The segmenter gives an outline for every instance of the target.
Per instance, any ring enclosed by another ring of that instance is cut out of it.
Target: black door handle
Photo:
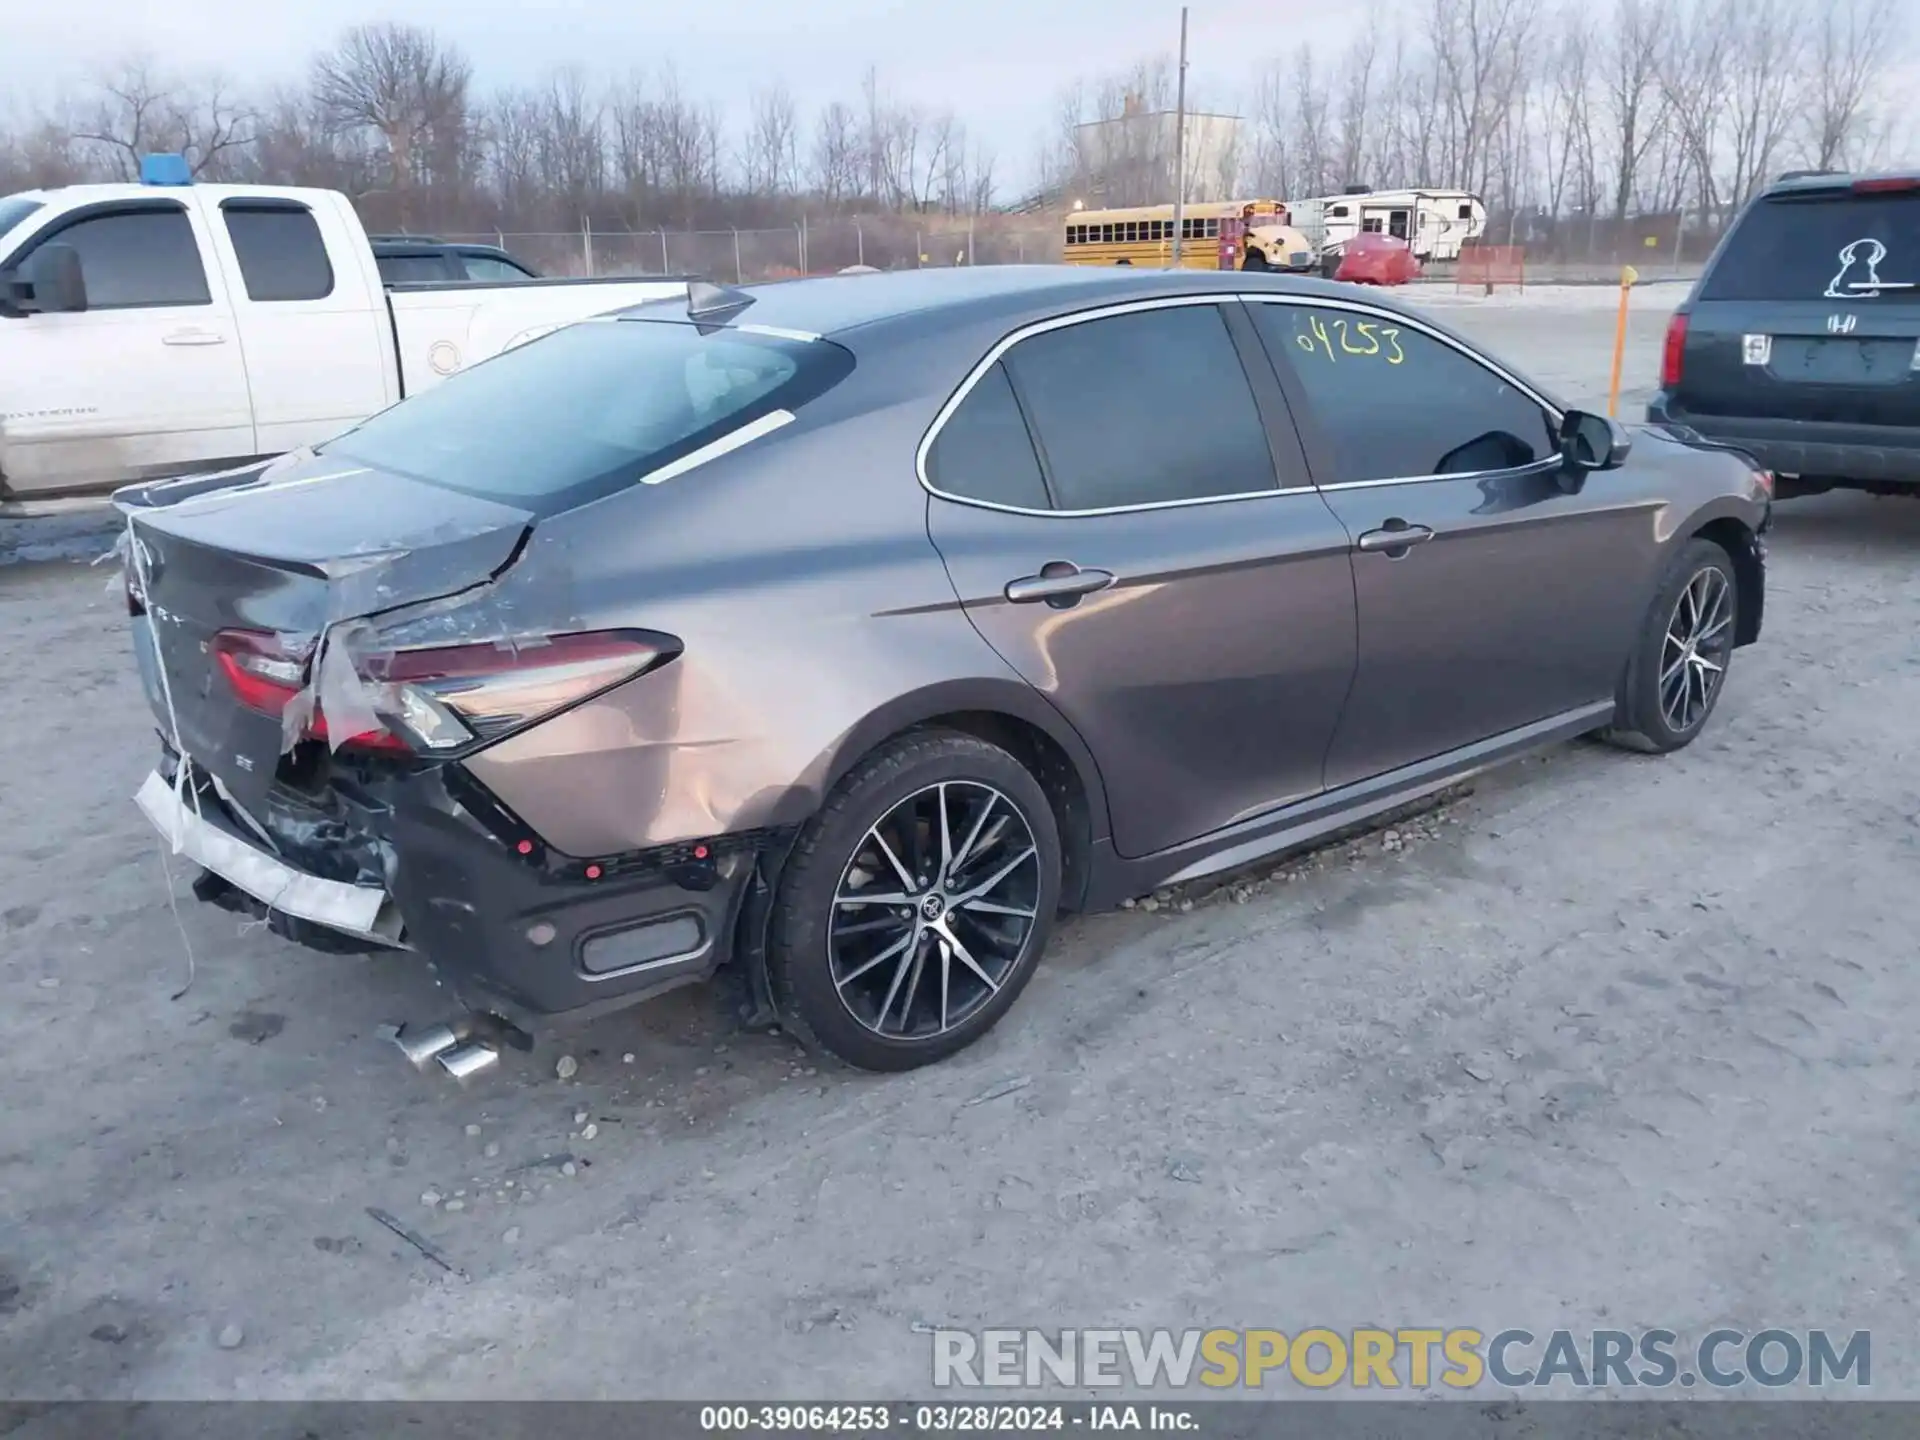
[[[1371,553],[1386,553],[1391,559],[1404,554],[1410,547],[1432,539],[1435,531],[1423,525],[1411,525],[1397,517],[1390,520],[1381,528],[1362,533],[1355,544],[1360,551]]]
[[[1056,609],[1075,605],[1082,596],[1110,587],[1117,579],[1112,573],[1104,570],[1081,568],[1071,562],[1046,563],[1040,573],[1010,581],[1005,588],[1005,599],[1014,604],[1044,602]]]

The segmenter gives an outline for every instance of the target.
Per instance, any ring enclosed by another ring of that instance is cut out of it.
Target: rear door
[[[0,425],[5,427],[7,481],[16,494],[32,495],[99,486],[249,457],[257,453],[246,369],[232,305],[218,267],[209,265],[210,241],[199,208],[171,197],[93,205],[52,220],[8,255],[0,256],[0,267],[15,268],[45,243],[69,244],[78,252],[89,298],[86,311],[0,318]]]
[[[1353,672],[1356,638],[1346,533],[1311,486],[1278,390],[1238,305],[1159,301],[1046,323],[1003,345],[943,414],[923,452],[930,532],[972,621],[996,652],[1059,708],[1093,751],[1109,796],[1115,848],[1126,857],[1156,852],[1322,789],[1323,758]]]
[[[1356,679],[1326,763],[1329,788],[1370,778],[1610,698],[1660,554],[1652,504],[1609,472],[1595,473],[1575,495],[1561,489],[1552,413],[1537,397],[1478,355],[1409,319],[1354,302],[1273,300],[1248,306],[1275,365],[1281,366],[1316,479],[1353,540],[1352,566],[1360,639]]]
[[[1677,399],[1685,411],[1704,416],[1888,426],[1920,425],[1920,189],[1857,192],[1849,188],[1823,188],[1760,199],[1746,211],[1710,267],[1688,316]]]
[[[385,356],[392,342],[385,300],[351,259],[358,253],[354,235],[336,212],[289,199],[237,197],[206,206],[216,252],[228,274],[251,389],[259,453],[273,454],[324,441],[399,398]]]

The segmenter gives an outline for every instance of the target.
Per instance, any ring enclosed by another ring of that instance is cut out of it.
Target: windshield
[[[579,322],[508,351],[380,413],[321,448],[326,454],[546,515],[599,499],[775,410],[794,410],[840,381],[853,367],[852,355],[832,343],[761,336],[723,328],[704,335],[690,324],[620,320]]]
[[[0,237],[3,237],[44,204],[41,200],[25,195],[0,196]]]
[[[1920,302],[1920,194],[1821,194],[1815,197],[1767,199],[1753,206],[1740,222],[1703,283],[1702,300],[1824,300]]]

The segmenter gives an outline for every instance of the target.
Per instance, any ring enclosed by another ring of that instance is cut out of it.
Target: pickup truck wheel
[[[1614,723],[1600,738],[1646,753],[1667,753],[1684,747],[1698,736],[1718,703],[1732,657],[1738,620],[1739,589],[1731,558],[1718,544],[1695,538],[1680,551],[1650,607],[1628,663]]]
[[[784,1023],[803,1041],[863,1070],[903,1071],[944,1059],[980,1038],[1016,1002],[1046,946],[1059,895],[1061,851],[1056,818],[1039,783],[1011,754],[971,735],[930,729],[907,734],[873,752],[846,777],[799,838],[782,879],[768,959],[772,989]]]

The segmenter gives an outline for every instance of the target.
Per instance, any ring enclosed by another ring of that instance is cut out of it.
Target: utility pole
[[[1175,193],[1171,257],[1174,268],[1181,267],[1184,217],[1185,163],[1185,111],[1187,64],[1188,7],[1182,6],[1181,13],[1179,55],[1177,79],[1175,157]]]

